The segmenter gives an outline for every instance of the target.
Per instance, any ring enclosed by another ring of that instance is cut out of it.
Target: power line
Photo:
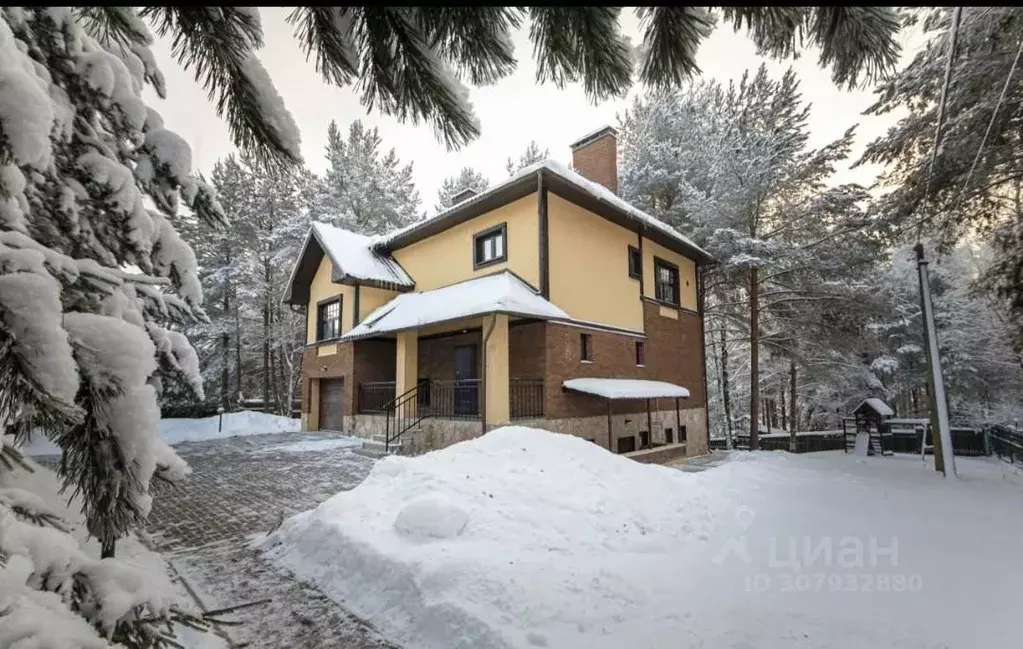
[[[924,203],[929,195],[940,140],[941,131],[945,117],[947,94],[951,79],[953,66],[954,56],[958,38],[958,33],[961,20],[962,7],[956,6],[953,11],[950,38],[944,78],[941,92],[936,126],[924,195]],[[923,221],[921,220],[918,225],[917,232],[917,243],[921,240]]]

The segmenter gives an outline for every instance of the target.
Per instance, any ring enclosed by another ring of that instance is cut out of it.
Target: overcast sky
[[[259,55],[302,133],[302,153],[309,168],[320,174],[325,170],[324,146],[328,123],[334,118],[345,132],[350,121],[361,118],[366,125],[378,127],[385,147],[394,147],[403,162],[413,161],[415,179],[425,210],[433,208],[441,181],[464,166],[473,166],[495,181],[507,176],[504,167],[508,155],[517,158],[531,139],[550,151],[551,157],[566,163],[571,159],[569,145],[584,134],[606,125],[616,125],[616,118],[643,89],[638,86],[624,99],[591,105],[578,83],[559,89],[552,84],[537,85],[527,29],[522,29],[513,39],[519,64],[516,72],[492,86],[471,89],[470,97],[481,123],[482,136],[461,150],[449,153],[427,125],[404,124],[376,112],[368,113],[352,90],[323,84],[311,61],[307,62],[286,19],[289,8],[261,8],[265,44]],[[194,167],[208,174],[214,162],[234,150],[226,124],[217,116],[205,92],[172,57],[168,40],[158,40],[153,49],[167,82],[168,98],[162,102],[148,89],[147,101],[163,115],[167,127],[179,133],[192,146]],[[766,60],[769,70],[778,77],[787,65],[796,69],[804,99],[811,102],[811,146],[819,146],[840,137],[848,127],[859,122],[855,156],[865,144],[886,131],[894,118],[865,117],[860,114],[873,102],[870,90],[842,92],[831,81],[830,72],[817,67],[817,54],[808,50],[799,60],[782,62]],[[701,46],[697,59],[703,75],[723,82],[740,77],[745,69],[755,69],[763,61],[746,35],[721,25]],[[922,44],[919,28],[901,35],[904,65]],[[836,180],[871,184],[877,171],[871,167],[843,172]],[[623,31],[637,44],[641,41],[637,18],[628,9],[622,13]]]

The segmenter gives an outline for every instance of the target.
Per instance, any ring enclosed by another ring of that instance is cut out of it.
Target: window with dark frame
[[[639,279],[642,277],[642,257],[639,248],[630,246],[628,248],[628,263],[629,277]]]
[[[655,273],[655,298],[659,301],[675,305],[679,305],[679,269],[675,265],[655,257],[654,261]]]
[[[341,296],[337,298],[317,304],[317,341],[329,340],[339,337],[341,326],[340,318],[341,312]]]
[[[635,346],[636,366],[645,366],[645,343],[642,341],[635,341]]]
[[[592,334],[581,333],[580,336],[581,361],[592,361]]]
[[[507,246],[506,239],[507,227],[505,223],[499,225],[480,232],[474,235],[474,269],[506,261],[507,257]]]

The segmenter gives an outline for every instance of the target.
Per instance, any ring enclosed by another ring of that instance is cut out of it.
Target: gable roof
[[[388,255],[374,250],[375,238],[348,231],[328,224],[315,222],[311,227],[295,265],[283,299],[284,303],[303,304],[308,302],[310,285],[325,253],[332,262],[331,282],[344,284],[361,284],[399,291],[411,290],[414,286],[414,281],[398,263]]]
[[[536,191],[542,182],[549,190],[566,199],[632,230],[642,229],[644,236],[695,261],[699,265],[714,262],[711,255],[672,227],[628,203],[603,186],[587,179],[556,161],[548,159],[524,168],[505,181],[489,188],[485,191],[434,216],[410,225],[378,238],[373,246],[380,251],[390,251],[421,240]]]
[[[862,408],[867,407],[883,417],[892,417],[895,413],[889,405],[881,399],[872,397],[866,399],[858,406],[853,411],[854,414],[859,412]]]
[[[508,269],[494,274],[480,277],[421,293],[405,293],[394,298],[372,312],[344,336],[340,340],[352,340],[494,313],[522,316],[544,319],[569,319],[567,313],[544,298]]]

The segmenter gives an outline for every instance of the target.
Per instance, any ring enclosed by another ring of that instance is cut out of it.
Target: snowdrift
[[[185,418],[173,419],[161,419],[158,424],[158,435],[165,442],[172,445],[185,442],[213,440],[237,436],[292,432],[299,432],[301,425],[300,420],[282,416],[252,411],[240,411],[232,413],[225,413],[223,417],[223,429],[218,432],[219,416],[194,419]],[[26,454],[32,456],[59,454],[61,449],[41,435],[34,435],[33,439],[21,450]]]
[[[309,581],[404,645],[429,649],[530,647],[597,648],[690,646],[755,647],[1002,647],[1013,623],[998,608],[1023,597],[1017,559],[1023,479],[994,463],[963,461],[964,480],[952,485],[920,465],[919,458],[851,458],[840,453],[794,456],[778,453],[746,454],[718,468],[696,474],[636,463],[581,439],[520,427],[505,427],[477,439],[416,458],[388,457],[380,461],[364,483],[288,520],[261,544],[268,558]],[[860,563],[835,560],[849,538],[862,540]],[[788,543],[806,540],[818,552],[798,566]],[[871,536],[880,563],[865,564]],[[935,616],[946,605],[951,615]]]

